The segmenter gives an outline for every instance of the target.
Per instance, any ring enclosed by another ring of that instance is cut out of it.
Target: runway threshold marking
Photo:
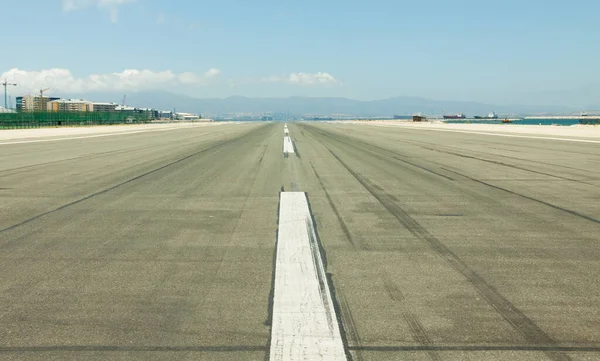
[[[333,302],[306,195],[304,192],[281,192],[280,197],[280,206],[277,248],[276,253],[273,310],[270,349],[270,361],[321,360],[347,360],[340,329]]]

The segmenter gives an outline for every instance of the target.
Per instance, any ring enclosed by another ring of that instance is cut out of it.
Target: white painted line
[[[280,204],[278,238],[276,256],[272,327],[271,332],[270,361],[287,361],[346,360],[343,343],[318,244],[305,192],[282,192],[280,196]]]
[[[444,132],[467,133],[473,134],[488,135],[505,137],[522,138],[532,139],[551,140],[566,141],[588,143],[600,143],[600,141],[595,140],[579,139],[569,138],[547,137],[536,136],[518,135],[499,133],[482,132],[474,131],[467,131],[453,130],[437,129],[433,128],[432,130]]]
[[[283,153],[287,154],[294,153],[295,153],[295,151],[293,143],[290,137],[289,136],[285,136],[284,138],[283,147]]]
[[[19,141],[0,142],[0,145],[23,144],[33,143],[48,142],[70,140],[93,138],[112,136],[137,134],[139,133],[156,132],[183,129],[191,128],[200,126],[181,126],[179,127],[173,127],[154,129],[150,129],[134,131],[126,131],[122,132],[106,133],[90,135],[67,137],[55,138],[39,139]]]
[[[505,137],[548,140],[568,141],[572,142],[591,143],[600,144],[600,140],[579,139],[571,138],[548,137],[540,136],[523,135],[500,133],[487,132],[464,130],[455,130],[435,128],[417,127],[397,125],[382,125],[378,124],[373,126],[394,127],[403,127],[407,129],[424,130],[438,131],[442,132],[461,133],[472,134],[487,135]]]
[[[284,134],[287,135],[289,135],[289,131],[286,127],[284,130]]]

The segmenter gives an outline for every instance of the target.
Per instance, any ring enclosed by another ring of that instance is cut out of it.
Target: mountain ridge
[[[187,95],[173,93],[165,91],[128,92],[127,97],[127,104],[132,106],[197,113],[201,113],[207,116],[222,114],[247,113],[287,113],[295,115],[323,115],[344,114],[363,117],[374,116],[411,115],[415,113],[434,115],[444,113],[451,114],[461,112],[469,116],[478,115],[485,115],[492,111],[502,115],[561,114],[578,112],[582,109],[558,105],[547,106],[519,104],[509,105],[497,105],[480,102],[468,101],[435,100],[422,97],[410,96],[400,96],[375,100],[357,100],[341,97],[302,97],[298,96],[257,98],[235,95],[224,98],[197,98]],[[93,93],[71,94],[70,97],[78,97],[96,101],[109,101],[121,103],[123,95],[115,92],[95,92]],[[599,109],[600,105],[594,105],[587,109]]]

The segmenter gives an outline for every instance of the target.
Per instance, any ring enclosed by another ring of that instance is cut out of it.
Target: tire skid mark
[[[265,146],[262,153],[260,158],[258,162],[258,164],[261,164],[265,155],[267,150],[267,146]]]
[[[535,201],[559,210],[578,216],[595,223],[600,223],[600,220],[594,218],[589,216],[584,215],[580,213],[551,204],[519,193],[514,192],[504,188],[487,183],[482,180],[478,180],[461,173],[446,168],[447,165],[431,161],[430,162],[439,165],[441,169],[456,175],[464,177],[476,182],[486,185],[490,187],[505,191],[517,196],[523,197],[530,200]],[[559,181],[570,180],[558,177],[555,181]],[[418,144],[418,142],[411,141],[407,141],[408,143],[412,143],[417,145],[424,148]],[[393,153],[395,153],[384,148],[372,146]],[[383,190],[382,188],[376,185],[373,185],[376,189]],[[392,195],[388,195],[391,199],[396,198]],[[328,134],[320,133],[326,136],[330,136]],[[593,185],[587,183],[580,182],[584,184]],[[372,153],[376,156],[378,154]],[[429,144],[428,142],[423,144]],[[479,196],[476,197],[480,198]]]
[[[350,351],[386,352],[421,352],[425,351],[448,352],[479,352],[512,351],[557,353],[572,352],[600,353],[600,346],[546,346],[542,345],[538,346],[526,345],[442,345],[438,346],[434,345],[429,346],[417,345],[385,346],[378,346],[349,347]]]
[[[165,146],[169,144],[161,144],[159,145],[148,145],[122,149],[118,149],[104,152],[94,153],[63,159],[27,165],[8,169],[0,170],[0,177],[7,176],[2,173],[7,173],[13,171],[20,171],[13,173],[8,176],[22,173],[27,171],[31,168],[42,167],[58,163],[84,159],[91,159],[111,154],[118,154]],[[223,133],[222,129],[217,131],[209,132],[197,136],[184,138],[179,141],[185,141],[193,139],[197,140]],[[190,145],[186,145],[175,148],[176,149],[180,149]]]
[[[532,163],[537,164],[554,166],[574,170],[581,172],[587,172],[587,170],[583,170],[581,169],[563,165],[539,161],[531,160],[515,157],[500,154],[496,154],[487,152],[480,152],[480,153],[489,155]],[[434,146],[440,146],[437,144],[412,140],[403,139],[402,141],[408,143],[415,145],[421,148],[431,150],[431,149],[423,145]],[[388,149],[376,146],[357,139],[352,141],[356,141],[376,147],[389,152],[396,153]],[[535,147],[529,146],[525,147],[523,146],[519,146],[525,148],[530,148],[547,150],[547,148]],[[380,138],[394,141],[398,141],[398,138],[384,137]],[[460,148],[455,147],[445,146],[446,149],[465,150]],[[569,152],[575,154],[594,155],[596,156],[597,154],[584,153],[574,152]],[[573,181],[568,178],[564,180]],[[578,180],[573,180],[577,182],[583,182]],[[589,185],[594,185],[587,183],[583,183]],[[554,177],[558,176],[550,175]],[[598,180],[596,179],[590,179],[593,180]],[[433,162],[431,163],[438,164]]]
[[[359,333],[352,313],[345,295],[341,289],[336,291],[338,296],[337,299],[340,305],[340,310],[339,314],[342,320],[342,324],[347,340],[347,348],[350,350],[354,349],[352,353],[352,360],[357,361],[364,361],[361,349],[359,348],[363,345],[361,337]],[[352,345],[349,344],[351,340]]]
[[[222,353],[229,352],[263,352],[269,349],[263,345],[245,345],[223,346],[162,346],[158,345],[142,346],[97,345],[70,346],[68,345],[51,345],[49,346],[6,346],[0,347],[0,353],[16,353],[55,352],[113,352],[117,353],[122,352],[197,352],[201,353],[206,352]]]
[[[370,250],[370,247],[363,242],[354,239],[351,234],[337,207],[333,201],[331,196],[327,190],[321,178],[315,168],[312,162],[309,162],[311,167],[313,170],[317,179],[325,194],[329,204],[333,211],[344,234],[346,238],[355,249],[364,250]]]
[[[411,335],[414,340],[421,345],[426,346],[431,346],[433,343],[426,330],[416,316],[406,307],[404,295],[396,283],[391,278],[387,272],[383,271],[381,275],[386,291],[391,299],[399,304],[401,310],[402,316],[408,327]],[[440,360],[440,358],[434,351],[428,350],[427,352],[430,359],[434,361]]]
[[[595,187],[600,187],[600,186],[595,184],[586,182],[581,180],[561,176],[535,170],[499,161],[478,157],[452,151],[438,149],[426,146],[419,145],[424,149],[440,153],[452,155],[468,159],[471,159],[489,163],[532,173],[546,176],[563,180],[582,184]]]
[[[461,274],[488,303],[518,332],[531,343],[537,346],[556,346],[556,342],[542,329],[511,302],[503,296],[491,285],[472,269],[457,255],[413,218],[403,209],[390,199],[385,192],[377,191],[371,182],[356,172],[328,147],[326,147],[332,156],[385,208],[412,234],[426,243],[457,272]],[[544,351],[547,357],[554,361],[572,361],[571,357],[564,352]]]
[[[548,202],[532,197],[519,193],[512,191],[508,189],[485,182],[455,171],[445,168],[443,168],[447,171],[463,177],[480,184],[499,190],[503,191],[516,196],[536,202],[566,213],[576,216],[597,224],[600,224],[600,220],[572,210],[558,206]]]
[[[414,167],[427,172],[441,177],[449,180],[453,181],[454,179],[448,176],[430,169],[426,167],[418,165],[405,159],[399,158],[402,157],[407,158],[399,153],[393,151],[389,149],[368,143],[358,139],[340,135],[338,134],[326,134],[318,130],[313,129],[322,135],[330,137],[344,138],[347,141],[352,141],[355,147],[355,143],[359,143],[363,145],[362,149],[368,151],[373,154],[377,154],[372,150],[374,148],[395,155],[389,157],[391,158]]]
[[[394,301],[398,302],[402,302],[406,299],[405,298],[401,290],[398,286],[391,278],[387,272],[383,271],[381,276],[384,283],[384,286],[389,297]]]
[[[599,187],[596,185],[575,179],[538,171],[502,162],[463,154],[446,150],[438,149],[421,145],[423,143],[412,141],[406,141],[416,145],[424,149],[428,150],[457,156],[491,163],[533,173],[547,176],[563,180],[575,182],[596,187]],[[450,180],[454,180],[452,178],[424,167],[420,166],[408,161],[394,157],[394,158],[403,162]],[[355,140],[357,141],[375,148],[383,150],[393,154],[400,155],[400,154],[385,148],[370,144],[359,140]],[[428,142],[423,144],[429,144]]]
[[[314,250],[319,251],[319,258],[312,258],[316,262],[321,262],[325,273],[326,281],[326,285],[330,295],[333,308],[335,312],[336,319],[335,317],[336,324],[331,326],[339,330],[343,345],[347,361],[353,361],[352,355],[350,353],[348,339],[343,324],[340,302],[333,278],[333,274],[328,269],[328,260],[326,251],[323,243],[319,235],[318,227],[308,193],[305,193],[310,216],[309,228],[309,238],[311,243],[311,247],[315,246]],[[310,232],[312,228],[312,234]]]
[[[30,170],[31,168],[42,167],[59,163],[72,161],[76,160],[87,159],[92,159],[98,157],[104,156],[110,154],[115,154],[124,153],[130,151],[136,151],[142,149],[148,148],[151,146],[141,146],[139,147],[102,152],[98,153],[91,154],[78,156],[64,159],[57,160],[34,164],[17,167],[3,170],[0,170],[0,177],[9,176],[19,174]],[[10,172],[15,172],[10,174],[5,175],[4,173],[8,173]]]
[[[555,167],[563,168],[573,170],[580,172],[589,172],[589,170],[564,165],[536,160],[527,159],[511,156],[506,155],[480,151],[477,153],[485,154],[491,156],[499,157],[504,158],[536,164]],[[517,150],[513,150],[500,148],[488,147],[492,149],[496,149],[504,151],[517,153],[521,153],[523,151]]]
[[[370,193],[408,230],[416,237],[426,242],[441,258],[445,259],[453,269],[465,277],[481,296],[516,330],[531,343],[538,345],[556,345],[555,341],[513,304],[488,283],[451,250],[438,239],[429,232],[403,209],[390,200],[384,192],[378,192],[372,187],[371,182],[357,173],[338,157],[334,152],[329,149],[333,157]],[[571,361],[570,357],[563,353],[546,352],[546,354],[552,361]]]
[[[217,149],[242,138],[258,132],[263,127],[260,127],[242,135],[217,143],[193,153],[161,166],[119,183],[76,200],[37,215],[7,227],[0,229],[0,233],[2,233],[16,228],[26,224],[50,214],[83,202],[92,198],[109,192],[120,187],[131,183],[162,170],[208,151]]]
[[[240,209],[239,215],[235,219],[235,225],[230,228],[229,236],[227,237],[228,241],[224,252],[221,252],[219,260],[217,261],[219,264],[210,278],[212,282],[209,287],[206,287],[203,294],[204,301],[202,304],[201,308],[205,308],[207,303],[207,298],[209,294],[215,290],[219,275],[221,273],[227,257],[231,250],[230,246],[233,241],[233,235],[238,231],[242,217],[247,208],[251,193],[257,180],[261,166],[260,163],[257,167],[253,167],[253,173],[250,181],[246,183],[250,185],[248,192]],[[272,299],[270,296],[268,308],[271,311],[268,314],[268,318],[265,323],[272,323]],[[274,273],[273,271],[270,292],[274,292]],[[255,132],[255,131],[245,134],[240,137],[234,138],[232,141],[238,140]],[[273,262],[275,262],[276,248],[275,249],[275,253],[273,257]],[[229,143],[229,141],[224,142],[218,145]],[[275,264],[273,264],[273,269],[275,269]],[[270,337],[268,343],[270,347]],[[257,130],[262,129],[262,127],[257,129]]]
[[[464,158],[476,160],[489,163],[507,167],[528,172],[536,174],[543,175],[555,178],[587,184],[579,180],[574,179],[560,176],[544,172],[538,171],[507,163],[500,161],[493,160],[469,155],[452,151],[445,150],[428,147],[423,146],[423,148],[431,151],[453,155]]]
[[[525,142],[520,144],[511,144],[514,146],[527,149],[533,149],[548,150],[548,147],[538,147],[529,145],[525,145]],[[569,150],[561,150],[561,152],[566,153],[585,155],[598,156],[598,154],[593,153],[581,152]],[[543,141],[555,141],[559,139],[550,139],[542,137],[540,138],[533,138],[534,140]],[[582,146],[585,144],[578,142],[576,139],[575,142],[571,143],[573,145],[578,145]],[[463,134],[480,135],[479,133],[464,132]],[[436,144],[424,142],[421,142],[422,144],[438,145]],[[398,140],[392,138],[386,137],[386,139],[393,140]],[[498,144],[498,142],[488,143],[491,144]],[[567,138],[568,139],[563,138],[562,140],[572,140]],[[506,145],[506,143],[499,143],[503,145]],[[524,138],[518,137],[521,139],[528,139]],[[495,135],[494,133],[489,135]],[[590,143],[586,144],[589,145]]]

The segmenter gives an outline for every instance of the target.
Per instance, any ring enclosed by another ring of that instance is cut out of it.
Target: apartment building
[[[54,112],[62,111],[71,112],[88,112],[93,111],[93,103],[89,101],[81,99],[57,99],[47,103],[47,108],[46,110]]]

